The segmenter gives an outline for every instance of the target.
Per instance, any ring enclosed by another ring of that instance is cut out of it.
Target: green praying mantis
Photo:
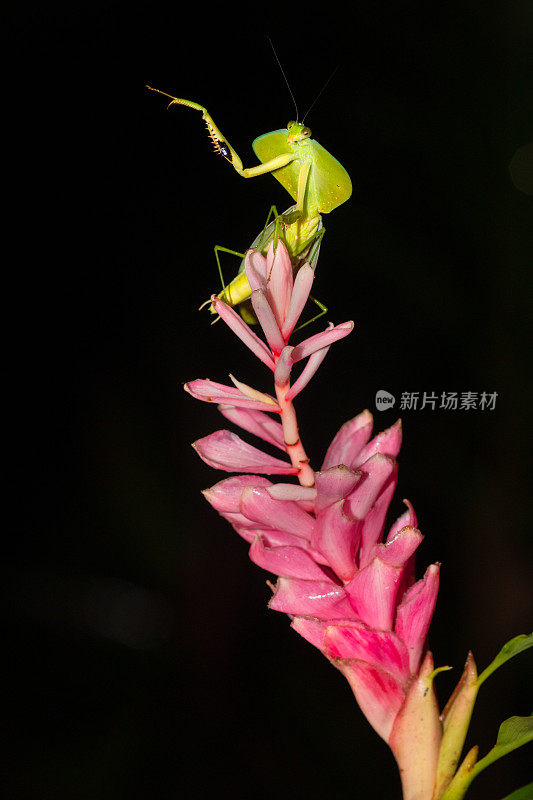
[[[242,177],[250,178],[270,173],[281,183],[296,203],[280,215],[275,206],[271,207],[264,227],[249,247],[265,254],[271,242],[275,244],[281,239],[287,247],[295,273],[306,260],[315,268],[322,238],[325,231],[321,215],[330,212],[349,199],[352,192],[351,180],[346,170],[328,151],[312,138],[310,128],[297,120],[288,122],[287,127],[261,135],[253,141],[252,147],[260,162],[257,166],[245,168],[240,157],[222,133],[207,110],[198,103],[173,96],[147,85],[151,90],[170,98],[170,105],[183,105],[201,112],[216,151],[225,158]],[[251,290],[244,269],[244,254],[218,245],[214,249],[223,288],[218,296],[231,306],[238,306],[244,321],[251,323],[256,321],[249,301]],[[226,286],[222,274],[219,251],[239,256],[242,260],[238,275]],[[315,301],[323,314],[328,310],[319,301]]]

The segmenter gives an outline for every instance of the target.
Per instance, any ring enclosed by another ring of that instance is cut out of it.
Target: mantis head
[[[295,121],[291,121],[287,123],[288,135],[287,142],[290,143],[300,142],[311,137],[311,129],[302,123]]]

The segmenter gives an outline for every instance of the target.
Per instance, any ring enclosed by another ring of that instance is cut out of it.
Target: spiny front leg
[[[265,163],[249,168],[244,168],[240,157],[224,136],[205,107],[193,101],[175,97],[167,93],[147,85],[148,89],[163,95],[171,99],[169,107],[174,104],[187,106],[202,113],[202,117],[205,122],[216,152],[223,156],[241,176],[246,178],[253,177],[270,172],[285,166],[293,160],[294,156],[290,154],[283,154]]]
[[[183,105],[201,112],[206,125],[215,150],[217,152],[230,162],[237,172],[241,172],[243,168],[241,159],[225,138],[206,109],[196,102],[181,98],[175,97],[165,92],[147,85],[148,89],[170,98],[169,108],[173,105]]]

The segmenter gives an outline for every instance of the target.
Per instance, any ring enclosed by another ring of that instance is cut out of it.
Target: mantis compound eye
[[[294,126],[295,122],[296,121],[292,120],[287,123],[287,129],[289,130]]]
[[[305,137],[310,137],[311,135],[311,129],[307,127],[305,127],[302,131],[302,135]]]

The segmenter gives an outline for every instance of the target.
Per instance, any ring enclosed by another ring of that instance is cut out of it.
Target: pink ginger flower
[[[269,607],[290,615],[293,628],[316,647],[345,675],[366,718],[392,749],[400,767],[405,800],[431,800],[435,786],[442,728],[432,682],[435,673],[431,654],[426,651],[426,639],[438,592],[439,564],[430,565],[422,579],[415,582],[415,552],[422,539],[411,503],[383,538],[386,514],[397,484],[397,457],[402,439],[401,421],[371,439],[373,420],[368,410],[343,425],[328,449],[320,471],[313,472],[301,441],[293,401],[314,375],[332,344],[352,332],[353,322],[333,325],[294,346],[288,344],[310,292],[315,272],[304,264],[294,279],[289,255],[281,242],[274,253],[272,244],[266,258],[254,250],[246,254],[245,269],[251,286],[253,307],[266,338],[266,345],[232,308],[214,296],[211,300],[218,315],[274,374],[275,396],[256,390],[230,376],[233,386],[198,379],[185,385],[185,390],[200,400],[218,403],[219,410],[228,420],[279,449],[286,457],[276,458],[249,444],[228,430],[219,430],[193,443],[203,461],[223,471],[245,473],[227,478],[204,492],[205,497],[250,545],[251,561],[279,577]],[[264,475],[295,475],[300,483],[274,483]],[[305,362],[299,375],[291,385],[292,368],[300,361]],[[267,414],[278,414],[280,423]]]

